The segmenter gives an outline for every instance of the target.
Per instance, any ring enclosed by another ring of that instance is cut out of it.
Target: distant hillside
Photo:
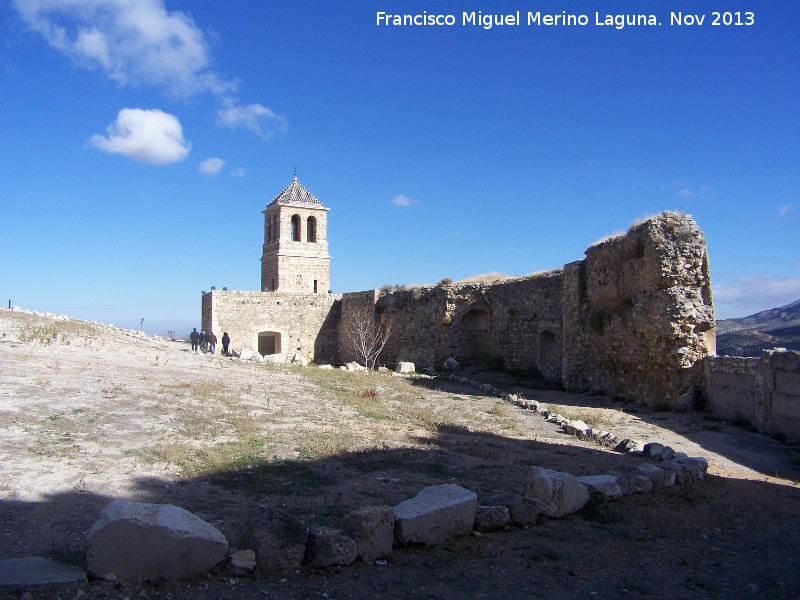
[[[717,320],[717,354],[735,356],[760,356],[762,350],[779,347],[800,351],[800,300],[785,306],[764,311],[742,318],[721,320]]]

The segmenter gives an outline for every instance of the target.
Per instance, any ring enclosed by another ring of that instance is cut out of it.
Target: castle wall
[[[800,351],[764,351],[761,358],[751,358],[720,356],[708,356],[704,362],[708,408],[712,413],[722,418],[735,421],[744,420],[763,432],[769,434],[782,434],[791,442],[800,442]]]
[[[547,273],[492,285],[478,284],[462,284],[379,293],[375,290],[345,294],[342,303],[342,316],[360,307],[373,306],[378,319],[392,324],[392,332],[380,362],[391,364],[401,361],[412,361],[419,367],[430,366],[440,367],[449,356],[464,364],[483,362],[512,369],[529,369],[534,366],[550,379],[561,379],[561,276],[559,270]],[[346,353],[343,345],[339,353]]]
[[[332,294],[289,294],[278,292],[253,292],[216,290],[204,294],[202,298],[202,327],[207,331],[213,331],[220,341],[223,332],[227,331],[231,339],[231,348],[238,350],[246,348],[255,351],[259,351],[259,333],[272,332],[280,334],[280,351],[290,357],[297,353],[317,362],[333,362],[337,360],[336,352],[338,347],[338,325],[341,296]]]
[[[690,406],[706,382],[701,358],[714,353],[714,316],[705,239],[690,216],[665,213],[630,228],[628,232],[588,248],[585,259],[565,265],[563,269],[493,284],[460,284],[384,292],[373,290],[342,295],[212,291],[207,316],[204,302],[204,325],[228,332],[256,350],[258,331],[281,331],[284,352],[297,351],[314,360],[342,362],[353,358],[339,333],[342,317],[361,307],[368,307],[375,319],[391,322],[393,332],[380,359],[382,365],[411,360],[419,367],[440,366],[450,355],[463,364],[482,362],[497,367],[541,372],[548,379],[560,381],[569,389],[593,389],[665,407]],[[281,267],[281,276],[293,271]],[[305,258],[306,269],[314,266]]]
[[[566,387],[576,389],[595,389],[645,402],[650,405],[668,407],[690,406],[697,389],[704,386],[704,374],[700,360],[714,351],[714,315],[705,240],[701,231],[689,216],[665,213],[631,228],[627,233],[590,247],[586,252],[586,260],[566,265],[564,281],[564,351],[563,376]]]

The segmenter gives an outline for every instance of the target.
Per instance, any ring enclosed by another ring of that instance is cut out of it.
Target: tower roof
[[[274,205],[284,205],[323,209],[327,210],[321,202],[301,184],[300,184],[296,176],[292,182],[266,206],[269,208]]]

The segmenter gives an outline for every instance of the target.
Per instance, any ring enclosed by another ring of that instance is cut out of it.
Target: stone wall
[[[252,292],[217,290],[202,295],[202,327],[207,331],[213,331],[220,341],[223,332],[227,331],[231,339],[231,348],[238,350],[245,348],[263,353],[264,348],[259,349],[259,334],[278,334],[276,350],[289,356],[298,353],[316,362],[332,362],[337,361],[338,335],[341,295],[329,294],[292,294],[276,292]]]
[[[375,299],[375,308],[380,317],[391,322],[393,331],[381,360],[390,364],[400,361],[410,361],[421,367],[428,366],[440,367],[448,357],[453,357],[463,364],[482,362],[511,369],[539,369],[549,378],[559,380],[561,373],[561,274],[559,270],[495,284],[461,284],[385,292]]]
[[[704,384],[704,373],[698,361],[714,351],[714,316],[707,254],[704,236],[691,217],[667,212],[631,227],[627,233],[592,246],[586,252],[586,259],[567,265],[564,271],[564,383],[568,388],[596,389],[645,402],[653,406],[676,407],[682,404],[689,408],[694,395]]]
[[[257,351],[259,331],[280,332],[283,352],[296,351],[313,360],[341,362],[351,359],[338,335],[341,315],[360,306],[374,307],[374,318],[392,322],[393,333],[379,362],[385,365],[408,360],[420,367],[439,367],[451,356],[464,364],[483,362],[491,366],[538,372],[573,389],[594,389],[665,407],[689,406],[706,383],[701,359],[714,352],[714,315],[705,240],[702,233],[690,216],[667,212],[631,227],[628,232],[588,248],[585,259],[568,264],[562,269],[492,284],[458,284],[384,292],[373,290],[335,296],[253,292],[213,292],[204,296],[204,324],[218,332],[227,329],[237,347],[237,337]]]
[[[725,419],[736,421],[745,420],[763,433],[783,435],[792,442],[800,442],[800,351],[764,351],[761,358],[751,358],[720,356],[708,356],[704,362],[708,408],[712,413]]]

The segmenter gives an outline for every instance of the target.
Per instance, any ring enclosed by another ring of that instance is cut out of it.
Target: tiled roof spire
[[[293,181],[279,194],[268,204],[267,208],[276,205],[286,205],[317,208],[325,208],[323,204],[298,181],[295,174]]]

